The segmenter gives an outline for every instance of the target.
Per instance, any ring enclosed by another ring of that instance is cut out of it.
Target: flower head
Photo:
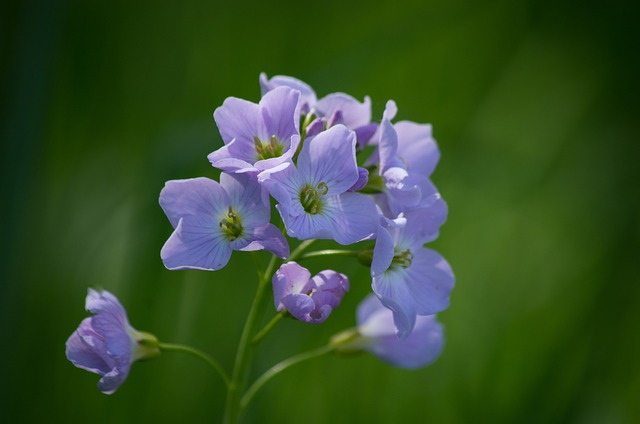
[[[316,324],[324,322],[330,314],[340,303],[345,293],[349,288],[349,280],[345,275],[331,270],[323,270],[312,278],[309,271],[293,261],[282,265],[274,275],[272,280],[274,295],[274,301],[277,311],[286,310],[297,319],[306,322]]]
[[[289,247],[281,232],[273,225],[269,223],[270,213],[267,195],[252,174],[229,174],[221,173],[220,183],[204,178],[168,181],[160,195],[160,204],[175,229],[163,247],[161,253],[162,260],[168,269],[190,269],[219,270],[227,264],[233,250],[251,251],[265,249],[284,259],[289,255]]]
[[[289,235],[301,239],[332,239],[343,245],[351,244],[372,236],[376,231],[378,219],[377,211],[373,200],[361,193],[347,192],[361,177],[356,163],[355,152],[355,134],[342,125],[337,125],[304,142],[296,167],[290,163],[285,163],[277,167],[259,174],[259,179],[278,202],[277,208],[284,222]]]
[[[125,310],[116,297],[107,291],[98,292],[90,288],[86,300],[86,310],[96,314],[83,320],[78,328],[69,338],[66,343],[66,356],[75,366],[102,376],[98,384],[99,390],[106,394],[114,393],[128,376],[132,364],[135,360],[149,358],[159,354],[158,343],[157,339],[152,335],[136,331],[129,323]]]
[[[214,117],[225,145],[219,149],[211,153],[208,158],[212,165],[227,172],[258,172],[276,166],[281,163],[291,159],[297,149],[300,139],[299,130],[300,108],[299,102],[300,92],[286,87],[280,87],[265,94],[258,104],[232,97],[226,99],[222,106],[216,109]]]
[[[352,342],[338,348],[340,349],[356,349],[367,350],[389,364],[398,367],[412,369],[422,367],[430,364],[439,356],[443,346],[443,328],[436,320],[435,315],[423,316],[418,317],[413,331],[403,340],[398,339],[395,333],[394,323],[391,311],[383,306],[381,302],[373,295],[370,295],[358,305],[357,316],[357,333]]]

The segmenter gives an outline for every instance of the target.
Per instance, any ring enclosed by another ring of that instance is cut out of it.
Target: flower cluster
[[[113,393],[125,380],[134,361],[153,357],[162,350],[188,352],[206,361],[228,386],[224,422],[236,422],[240,411],[266,381],[293,364],[329,352],[370,352],[391,365],[407,368],[426,366],[437,358],[443,346],[443,329],[434,316],[448,307],[455,279],[447,260],[424,245],[436,239],[447,216],[447,205],[430,179],[440,155],[429,125],[405,121],[393,122],[398,110],[394,101],[388,101],[379,120],[372,119],[370,98],[361,101],[341,92],[319,98],[310,86],[292,77],[259,75],[262,98],[257,103],[230,97],[213,114],[224,145],[207,156],[212,166],[221,171],[218,182],[204,177],[166,182],[158,200],[174,230],[160,251],[162,260],[169,270],[190,269],[216,271],[226,266],[234,251],[266,250],[274,255],[266,272],[260,272],[260,283],[241,338],[231,377],[211,358],[194,348],[158,341],[154,336],[132,329],[122,306],[111,293],[90,290],[85,307],[95,315],[84,320],[67,341],[67,357],[74,365],[103,376],[97,386],[105,393]],[[250,360],[248,344],[253,346],[285,316],[310,324],[324,323],[350,289],[349,277],[339,272],[325,269],[315,274],[297,263],[310,257],[336,254],[352,256],[370,269],[372,293],[358,306],[356,327],[338,334],[323,348],[287,359],[268,370],[240,397]],[[257,310],[269,281],[272,285],[276,315],[263,329],[257,332]],[[316,239],[331,240],[344,247],[359,243],[355,249],[304,251]],[[289,244],[294,239],[303,240],[291,254]],[[280,217],[272,224],[272,205]]]
[[[344,93],[334,93],[319,99],[314,90],[303,81],[284,76],[269,78],[264,73],[260,77],[262,97],[258,104],[230,97],[213,113],[224,145],[207,156],[212,165],[222,171],[220,183],[204,178],[168,182],[160,194],[160,203],[175,230],[160,253],[167,268],[216,270],[226,266],[233,250],[266,250],[285,260],[289,255],[288,237],[301,240],[328,239],[345,246],[365,240],[376,240],[369,256],[373,291],[381,304],[389,310],[399,339],[406,340],[415,328],[418,317],[430,316],[447,308],[455,277],[444,257],[423,245],[436,238],[447,215],[447,206],[430,179],[440,155],[429,125],[405,121],[393,123],[398,108],[393,101],[388,101],[380,122],[371,121],[371,100],[367,96],[362,102]],[[311,279],[309,271],[295,263],[284,263],[272,278],[277,311],[286,310],[297,319],[311,323],[322,323],[339,303],[348,285],[347,276],[326,269],[324,286],[316,284],[319,275]],[[274,199],[287,236],[270,223],[270,197]],[[347,285],[327,286],[326,281],[334,281],[337,277]]]

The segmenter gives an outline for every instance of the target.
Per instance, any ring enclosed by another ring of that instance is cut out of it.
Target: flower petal
[[[437,145],[435,141],[432,137],[432,128],[430,124],[419,124],[408,121],[400,121],[394,125],[398,138],[398,155],[407,166],[410,172],[419,174],[428,177],[432,174],[440,158],[440,153]]]
[[[282,302],[285,310],[286,310],[297,319],[306,322],[310,322],[311,320],[310,314],[315,308],[315,304],[309,295],[298,293],[294,293],[283,297]]]
[[[161,257],[166,267],[171,270],[184,269],[218,270],[224,267],[229,261],[232,250],[228,241],[221,232],[217,222],[211,216],[199,215],[193,215],[182,218],[174,231],[161,250]]]
[[[336,112],[340,111],[344,125],[350,129],[354,129],[371,123],[371,100],[367,95],[361,103],[356,99],[349,95],[342,93],[334,93],[326,96],[317,102],[316,109],[320,115],[328,119],[332,117]]]
[[[265,73],[260,73],[260,84],[263,97],[268,92],[278,87],[283,86],[288,87],[300,91],[301,95],[300,100],[302,106],[306,104],[307,108],[303,113],[307,113],[310,107],[314,106],[317,100],[315,92],[309,85],[298,79],[286,76],[275,76],[269,79]]]
[[[68,339],[66,343],[66,358],[70,361],[77,367],[98,374],[103,375],[109,372],[113,367],[113,361],[108,357],[107,350],[103,340],[93,330],[90,323],[92,318],[85,318],[81,323],[79,327]],[[96,341],[87,343],[84,339],[86,337],[91,337]]]
[[[229,204],[229,199],[223,188],[216,182],[207,178],[200,177],[200,178],[167,181],[160,194],[160,205],[169,219],[174,228],[178,225],[178,221],[184,216],[201,214],[202,215],[218,216],[225,212]]]
[[[342,125],[337,125],[304,142],[297,164],[299,171],[306,181],[315,185],[324,182],[328,188],[327,196],[331,196],[345,192],[358,180],[358,172],[355,154],[355,134]]]
[[[340,195],[326,198],[325,204],[321,213],[326,217],[326,221],[322,222],[331,233],[334,240],[340,244],[347,245],[366,239],[377,232],[378,224],[378,214],[377,209],[372,199],[365,195],[358,193],[348,192]]]
[[[414,301],[416,313],[420,315],[428,315],[436,313],[448,308],[450,301],[450,293],[454,287],[455,279],[451,268],[445,259],[438,253],[430,249],[422,248],[412,250],[413,256],[412,264],[405,271],[405,278],[404,282]]]
[[[300,95],[300,91],[292,89],[288,87],[281,86],[275,88],[264,95],[259,104],[267,133],[268,138],[273,135],[288,148],[291,147],[291,138],[295,135],[299,135],[300,109],[299,101]]]
[[[373,278],[372,285],[372,289],[384,306],[392,311],[395,326],[397,330],[397,334],[400,339],[405,339],[411,332],[414,326],[416,318],[416,313],[414,304],[413,295],[409,290],[405,281],[405,277],[403,269],[390,269],[386,272]]]
[[[233,138],[228,144],[209,154],[207,158],[213,167],[220,169],[226,172],[242,173],[243,172],[255,172],[257,169],[252,165],[255,161],[257,155],[255,149],[255,144],[250,144],[245,140]]]
[[[238,250],[247,251],[266,250],[274,254],[279,257],[284,259],[288,257],[290,253],[289,246],[286,239],[278,228],[270,223],[263,226],[255,228],[249,236],[251,242],[247,246]]]
[[[272,277],[272,284],[274,295],[274,302],[275,306],[278,311],[285,309],[283,299],[291,294],[297,293],[306,292],[313,288],[313,282],[310,282],[311,275],[309,271],[295,262],[287,262],[280,267]]]
[[[222,106],[218,107],[214,112],[214,119],[222,137],[224,143],[228,144],[234,139],[246,146],[254,146],[253,137],[257,137],[262,140],[267,140],[270,136],[265,125],[259,105],[245,100],[233,97],[229,97],[224,101]]]

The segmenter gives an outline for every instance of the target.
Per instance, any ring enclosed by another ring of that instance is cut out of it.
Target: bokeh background
[[[156,200],[165,180],[216,175],[205,156],[222,144],[211,114],[229,96],[259,100],[258,73],[293,75],[311,84],[321,96],[337,90],[373,99],[374,118],[379,120],[387,98],[397,101],[400,119],[432,123],[443,156],[433,178],[450,207],[449,220],[432,246],[448,258],[458,278],[450,309],[441,314],[448,343],[439,361],[419,371],[394,370],[368,355],[345,359],[324,357],[293,369],[275,379],[256,397],[245,422],[308,423],[636,423],[640,421],[639,165],[636,16],[631,4],[577,1],[528,1],[288,2],[165,2],[27,0],[0,5],[1,52],[2,220],[0,307],[1,372],[0,421],[46,423],[219,422],[224,398],[221,384],[200,361],[171,352],[154,361],[136,364],[124,385],[110,397],[94,388],[99,377],[75,368],[64,357],[64,342],[83,318],[87,286],[108,288],[122,300],[135,327],[155,333],[164,341],[190,344],[213,354],[228,369],[257,283],[249,254],[234,254],[230,265],[218,272],[168,272],[158,254],[171,229]],[[313,273],[330,266],[350,275],[353,289],[324,326],[309,326],[288,319],[260,346],[253,376],[285,357],[322,345],[332,334],[354,324],[355,305],[370,291],[367,270],[347,259],[307,262]]]

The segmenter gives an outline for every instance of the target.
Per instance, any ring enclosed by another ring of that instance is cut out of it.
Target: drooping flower
[[[311,115],[317,118],[308,128],[307,138],[314,134],[320,126],[324,129],[340,124],[344,125],[356,133],[359,148],[364,147],[375,133],[377,126],[371,122],[371,99],[366,95],[362,103],[346,93],[332,93],[318,100],[315,91],[307,84],[295,78],[286,76],[274,76],[270,80],[264,72],[260,74],[260,84],[263,95],[279,87],[284,86],[301,91],[301,115]]]
[[[426,366],[435,361],[440,354],[444,345],[443,329],[436,319],[435,315],[421,316],[417,317],[414,329],[404,340],[400,340],[396,335],[393,317],[391,311],[383,306],[381,302],[372,293],[359,304],[357,312],[357,328],[338,335],[332,339],[332,343],[338,352],[350,352],[362,350],[368,351],[390,365],[409,369],[413,369]]]
[[[221,107],[215,109],[214,118],[225,145],[207,157],[213,166],[227,172],[257,172],[271,168],[291,159],[296,151],[300,141],[299,126],[300,116],[299,91],[284,87],[279,87],[264,95],[258,104],[232,97],[226,99]]]
[[[377,229],[378,216],[374,201],[365,195],[348,191],[360,178],[355,156],[355,134],[342,125],[337,125],[305,141],[298,158],[297,167],[288,162],[260,174],[259,179],[278,202],[277,208],[290,236],[300,239],[333,239],[344,246],[371,237]]]
[[[251,251],[265,249],[284,259],[289,255],[289,247],[282,233],[273,225],[269,223],[270,215],[268,196],[258,183],[254,175],[246,174],[229,174],[221,173],[220,183],[204,178],[168,181],[160,194],[160,204],[175,229],[163,247],[161,253],[162,260],[168,269],[189,269],[218,270],[225,266],[229,260],[233,250]]]
[[[409,210],[403,213],[400,218],[406,221],[403,225],[380,227],[378,232],[371,265],[372,289],[384,306],[392,311],[399,338],[404,339],[411,333],[416,321],[416,316],[431,315],[446,309],[449,305],[449,295],[454,285],[454,278],[451,268],[444,258],[435,251],[423,247],[424,243],[431,241],[437,237],[439,228],[446,218],[447,208],[439,196],[434,196],[431,206]]]
[[[274,296],[274,302],[278,312],[285,310],[300,321],[316,324],[324,322],[330,314],[340,303],[344,295],[349,289],[349,280],[345,275],[331,270],[323,270],[312,278],[309,271],[295,262],[289,262],[282,265],[274,275],[272,281]]]
[[[132,363],[137,360],[150,358],[159,355],[158,341],[155,337],[147,333],[139,332],[130,326],[125,310],[116,297],[107,291],[99,292],[89,288],[86,300],[86,310],[96,314],[83,320],[78,328],[69,338],[66,343],[66,357],[77,367],[101,375],[98,387],[104,394],[111,394],[116,391],[128,376]]]

